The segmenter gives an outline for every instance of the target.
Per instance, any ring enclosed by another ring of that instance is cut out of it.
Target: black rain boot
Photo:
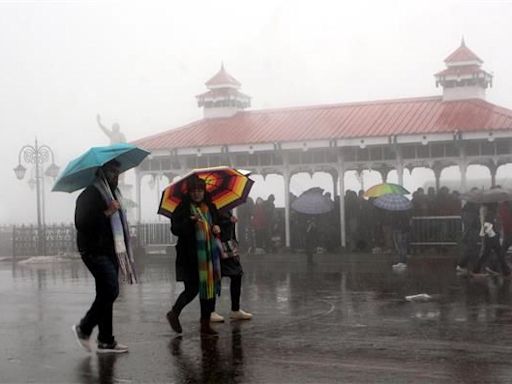
[[[182,333],[182,328],[179,321],[179,315],[177,314],[172,310],[166,314],[166,317],[172,329],[177,333]]]

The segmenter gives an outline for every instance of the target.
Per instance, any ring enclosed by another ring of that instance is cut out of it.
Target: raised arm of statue
[[[99,114],[97,114],[97,122],[102,131],[108,136],[110,140],[110,144],[126,143],[127,141],[125,135],[120,131],[120,127],[118,123],[113,123],[111,131],[103,125],[101,121],[101,118]]]
[[[97,115],[96,119],[98,124],[101,129],[109,138],[112,142],[112,131],[111,131],[102,124],[100,114],[97,114]]]

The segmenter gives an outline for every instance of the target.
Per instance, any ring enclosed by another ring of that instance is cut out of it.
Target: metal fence
[[[164,246],[175,245],[176,239],[170,231],[170,223],[143,223],[131,226],[131,233],[134,243],[137,247],[158,246]]]
[[[410,240],[410,246],[454,246],[459,244],[462,234],[462,221],[460,216],[414,216],[412,220],[412,226]],[[38,234],[37,227],[32,225],[8,226],[0,227],[0,251],[6,255],[21,256],[32,256],[37,255]],[[133,247],[140,249],[154,246],[161,247],[167,247],[176,244],[176,238],[170,233],[170,224],[166,222],[162,223],[143,223],[130,226]],[[44,247],[47,255],[56,255],[56,254],[76,251],[76,231],[73,225],[69,224],[47,226],[43,232],[44,236]]]
[[[461,216],[414,216],[412,219],[412,224],[410,242],[409,244],[413,246],[454,246],[459,244],[462,236],[463,226]]]
[[[8,243],[10,247],[5,246],[8,250],[8,255],[19,256],[38,256],[38,233],[37,226],[31,225],[22,225],[20,226],[13,226],[1,233],[6,235],[1,237],[3,243]],[[149,246],[170,246],[175,244],[176,238],[171,234],[169,223],[143,223],[130,226],[130,234],[132,238],[132,244],[134,248],[145,248]],[[76,239],[76,228],[71,224],[54,225],[46,226],[42,232],[44,237],[43,247],[45,255],[56,255],[62,253],[77,252]]]
[[[9,256],[13,254],[13,226],[11,225],[1,225],[0,228],[0,256]]]

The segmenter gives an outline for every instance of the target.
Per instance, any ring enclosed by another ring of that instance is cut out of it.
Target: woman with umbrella
[[[220,235],[220,228],[218,224],[218,213],[216,208],[210,201],[210,197],[206,191],[206,182],[195,175],[187,179],[187,193],[171,215],[171,232],[179,238],[176,247],[176,279],[184,283],[185,289],[180,295],[171,309],[166,316],[171,328],[178,333],[182,332],[179,316],[184,307],[194,299],[199,292],[200,300],[201,316],[200,320],[201,324],[200,329],[201,333],[207,335],[214,335],[218,333],[210,327],[210,317],[215,307],[215,296],[220,293],[220,281],[221,277],[220,264],[220,253],[215,236]]]

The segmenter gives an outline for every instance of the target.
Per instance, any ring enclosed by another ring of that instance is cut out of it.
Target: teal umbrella
[[[86,187],[94,181],[98,168],[110,161],[116,159],[120,164],[120,171],[123,172],[139,165],[145,157],[149,155],[149,152],[130,144],[124,143],[119,143],[108,146],[100,147],[93,147],[83,154],[70,162],[61,174],[52,189],[52,191],[73,192]]]

